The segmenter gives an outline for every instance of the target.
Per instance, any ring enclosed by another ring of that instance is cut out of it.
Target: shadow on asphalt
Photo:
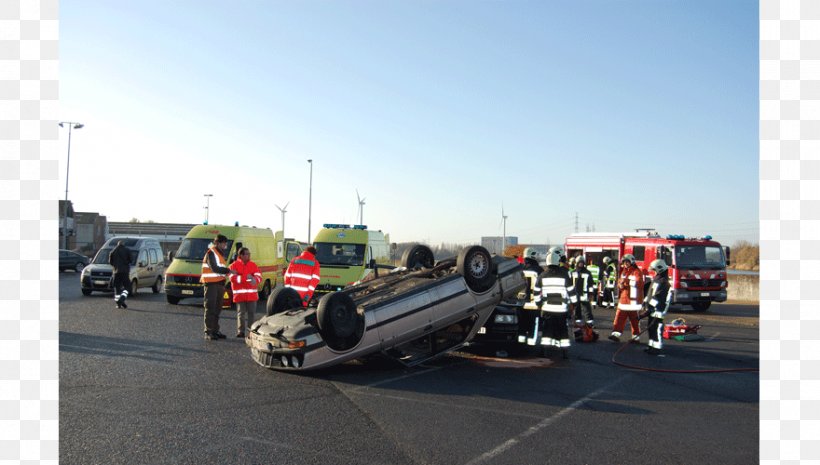
[[[90,335],[59,331],[59,352],[86,354],[116,357],[131,357],[151,361],[174,363],[178,357],[182,357],[184,352],[205,353],[209,351],[202,349],[194,349],[172,344],[154,343],[136,339]]]

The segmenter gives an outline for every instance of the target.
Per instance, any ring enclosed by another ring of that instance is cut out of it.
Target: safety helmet
[[[664,260],[662,259],[657,259],[653,261],[652,261],[649,267],[649,269],[655,272],[656,273],[661,273],[665,272],[668,268],[668,266]]]
[[[575,257],[575,262],[577,266],[584,265],[585,265],[585,259],[583,255],[578,255],[580,256]]]
[[[529,258],[536,259],[538,253],[536,249],[531,247],[527,247],[524,251],[524,257]]]
[[[570,257],[568,262],[569,262],[570,265],[574,265],[576,260],[576,257],[572,256],[574,257]]]
[[[612,260],[609,256],[605,256],[603,259],[603,262],[605,265],[609,264]]]
[[[622,257],[621,262],[627,262],[631,264],[635,264],[636,261],[634,256],[631,254],[627,254]]]
[[[546,262],[548,266],[552,265],[556,266],[560,264],[563,254],[562,248],[554,247],[549,249],[548,254],[547,252]]]

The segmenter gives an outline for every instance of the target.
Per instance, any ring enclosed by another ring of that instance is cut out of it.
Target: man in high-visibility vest
[[[317,250],[312,246],[308,246],[299,256],[294,258],[288,267],[284,276],[284,282],[285,286],[295,289],[299,294],[305,307],[308,305],[320,280],[320,265],[315,256]]]
[[[215,340],[227,338],[219,330],[219,317],[222,307],[226,276],[235,273],[226,266],[225,254],[228,243],[228,238],[220,233],[214,239],[205,254],[202,261],[202,270],[200,282],[204,284],[205,292],[204,305],[205,309],[204,316],[205,336],[206,340]]]

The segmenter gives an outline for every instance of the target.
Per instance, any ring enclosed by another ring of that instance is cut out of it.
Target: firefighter
[[[627,318],[628,318],[632,329],[632,337],[630,342],[635,343],[639,342],[640,327],[638,317],[638,313],[642,309],[643,297],[643,275],[641,271],[637,266],[634,256],[630,254],[627,254],[622,257],[621,263],[620,278],[618,283],[619,295],[618,305],[613,325],[613,329],[609,339],[615,342],[620,342],[620,337],[624,328]]]
[[[129,249],[125,246],[123,241],[120,240],[114,249],[109,253],[109,263],[113,269],[113,282],[115,290],[114,298],[117,308],[127,308],[126,300],[129,294],[130,282],[130,269],[131,261]]]
[[[603,258],[603,262],[604,266],[601,270],[601,275],[599,279],[599,285],[602,289],[602,306],[606,306],[611,308],[615,308],[615,299],[616,295],[615,291],[615,287],[617,280],[617,269],[611,258],[607,256]]]
[[[571,274],[574,286],[578,296],[578,303],[575,307],[575,324],[580,327],[583,323],[594,327],[594,320],[591,306],[591,302],[595,297],[595,289],[593,279],[590,271],[586,268],[585,259],[582,255],[575,258],[575,269]]]
[[[539,276],[538,285],[541,289],[541,299],[540,304],[542,324],[542,332],[541,343],[543,356],[547,346],[557,347],[561,349],[563,358],[568,358],[567,351],[570,345],[570,335],[567,321],[570,313],[570,305],[577,303],[577,296],[571,279],[568,273],[561,265],[563,250],[554,246],[547,254],[547,269]]]
[[[210,341],[227,338],[224,334],[219,331],[219,315],[222,309],[226,277],[235,273],[227,267],[224,254],[227,248],[228,240],[226,236],[218,234],[209,246],[202,260],[202,273],[199,281],[204,284],[204,292],[205,296],[204,305],[205,309],[204,316],[205,338]]]
[[[544,271],[537,261],[537,252],[531,248],[527,248],[524,252],[524,265],[523,274],[528,283],[527,291],[521,314],[521,325],[522,331],[518,336],[518,342],[533,346],[539,343],[538,331],[538,323],[540,323],[540,311],[541,289],[539,283],[539,276]]]
[[[524,269],[534,271],[540,275],[544,270],[539,264],[537,260],[537,251],[533,248],[526,248],[524,251]]]
[[[663,319],[669,307],[671,298],[670,286],[668,274],[668,266],[663,259],[656,259],[650,265],[649,269],[653,271],[655,275],[652,279],[650,289],[645,299],[646,305],[646,310],[641,314],[641,318],[648,317],[648,329],[649,339],[648,346],[644,351],[650,355],[658,355],[662,348]]]
[[[586,268],[590,272],[593,281],[594,293],[591,300],[593,308],[595,308],[600,304],[599,299],[598,286],[600,274],[599,266],[595,264],[595,262],[591,260]]]
[[[288,267],[284,277],[284,284],[288,287],[295,289],[301,297],[303,306],[307,307],[320,280],[320,265],[317,259],[315,258],[316,250],[314,246],[308,246],[301,254],[293,259]]]

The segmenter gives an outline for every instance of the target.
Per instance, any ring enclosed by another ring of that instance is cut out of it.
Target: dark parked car
[[[81,254],[69,250],[61,249],[59,251],[59,271],[69,270],[73,270],[80,273],[89,263],[89,258]]]
[[[267,315],[254,323],[246,343],[251,349],[251,357],[257,363],[268,368],[286,370],[323,368],[380,352],[408,366],[417,364],[439,355],[459,348],[472,339],[501,301],[515,295],[526,286],[521,265],[512,259],[491,256],[483,247],[473,246],[463,249],[458,256],[434,263],[432,251],[427,246],[417,245],[406,251],[402,259],[402,267],[369,281],[324,295],[316,307],[301,308],[298,292],[290,288],[277,288],[267,300]]]

